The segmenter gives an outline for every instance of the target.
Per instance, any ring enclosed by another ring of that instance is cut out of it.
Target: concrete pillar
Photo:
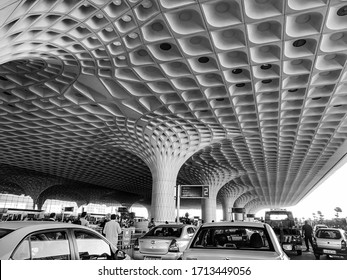
[[[240,221],[244,220],[244,208],[233,208],[234,217],[235,221]]]
[[[231,221],[232,219],[232,212],[231,214],[232,209],[235,199],[235,197],[225,196],[224,198],[223,196],[221,203],[222,201],[223,216],[223,220],[226,221]]]
[[[175,195],[175,189],[177,177],[181,164],[173,161],[171,163],[170,161],[164,162],[160,162],[150,168],[152,172],[153,183],[152,192],[151,207],[151,211],[150,216],[157,222],[162,223],[166,221],[171,222],[175,222],[175,212],[176,206]]]
[[[216,221],[216,210],[217,206],[216,199],[216,195],[212,196],[210,191],[210,197],[206,199],[202,199],[202,219],[205,223],[208,222]]]

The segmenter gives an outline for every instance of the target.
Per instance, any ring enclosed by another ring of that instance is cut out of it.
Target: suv
[[[347,233],[343,229],[333,228],[321,228],[323,229],[318,229],[314,236],[313,241],[313,246],[314,254],[316,259],[320,259],[320,256],[324,254],[329,256],[332,255],[337,256],[341,256],[347,259],[347,245],[346,247],[347,239]]]

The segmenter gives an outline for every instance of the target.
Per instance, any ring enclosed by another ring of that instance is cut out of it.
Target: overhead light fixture
[[[130,22],[132,18],[128,15],[124,15],[122,18],[123,21],[126,22]]]
[[[337,15],[340,16],[346,16],[347,14],[347,6],[345,6],[341,7],[337,12]]]
[[[132,33],[128,35],[128,36],[133,39],[136,39],[138,36],[139,35],[135,32]]]
[[[300,40],[295,40],[297,41],[293,42],[293,46],[296,47],[300,47],[306,44],[306,40],[304,39],[298,39]]]
[[[267,70],[271,68],[273,66],[270,64],[264,64],[259,67],[263,70]]]
[[[242,73],[243,70],[241,69],[233,69],[232,72],[234,74],[238,74]]]
[[[148,0],[145,0],[141,3],[143,7],[147,9],[152,7],[153,6],[152,2]]]
[[[122,1],[120,0],[113,0],[113,3],[118,6],[122,4]]]
[[[163,43],[159,45],[160,49],[167,51],[171,49],[172,48],[171,44],[167,43]]]

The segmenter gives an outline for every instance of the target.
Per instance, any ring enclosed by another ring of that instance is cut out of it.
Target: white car
[[[128,255],[114,247],[106,238],[94,230],[84,226],[73,224],[56,222],[42,221],[19,221],[15,222],[0,222],[0,259],[5,260],[101,260],[131,259]]]
[[[328,228],[328,226],[323,224],[316,224],[315,226],[314,224],[313,233],[316,233],[318,229],[323,228]]]
[[[202,225],[195,234],[180,259],[187,260],[257,260],[287,260],[289,259],[281,247],[273,230],[268,224],[256,222],[221,222],[217,223],[207,223]]]
[[[195,225],[179,224],[163,224],[153,228],[143,236],[137,240],[135,242],[133,253],[133,259],[140,260],[175,260],[180,257],[187,246],[196,229]]]
[[[335,228],[322,228],[318,229],[314,236],[313,241],[313,246],[314,254],[316,259],[320,259],[320,255],[334,256],[338,256],[343,257],[347,260],[347,233],[343,229]]]

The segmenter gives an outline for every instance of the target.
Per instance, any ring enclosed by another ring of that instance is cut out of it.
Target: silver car
[[[161,259],[166,260],[174,260],[180,257],[187,246],[191,238],[196,230],[196,227],[192,225],[180,224],[163,224],[165,225],[160,225],[153,228],[143,236],[136,241],[134,247],[133,255],[133,259],[140,260],[157,260]]]
[[[104,260],[131,259],[128,255],[114,247],[106,238],[94,230],[84,226],[66,223],[42,221],[37,222],[33,221],[23,222],[18,221],[16,222],[0,222],[0,259],[3,260],[92,260]]]
[[[320,259],[320,255],[334,256],[338,256],[343,257],[347,260],[347,233],[343,229],[335,228],[322,228],[318,229],[314,236],[313,241],[313,246],[314,254],[316,259]]]
[[[231,259],[236,260],[285,260],[289,259],[282,249],[272,228],[267,223],[251,222],[220,222],[218,223],[209,223],[203,224],[195,234],[181,258],[184,260],[227,260]]]

